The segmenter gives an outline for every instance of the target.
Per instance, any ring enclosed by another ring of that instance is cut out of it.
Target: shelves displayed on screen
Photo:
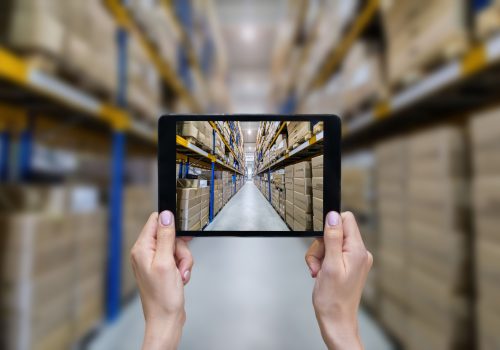
[[[287,150],[284,155],[270,164],[257,171],[256,174],[259,175],[269,170],[275,170],[273,169],[283,168],[288,165],[292,164],[306,158],[311,158],[312,156],[322,154],[322,147],[324,135],[324,131],[320,131],[318,134],[314,135],[308,140],[304,142],[297,147],[289,151]]]
[[[241,175],[244,175],[244,173],[230,165],[217,158],[217,156],[207,152],[184,138],[182,136],[176,135],[177,153],[177,159],[186,162],[186,161],[195,162],[192,166],[199,167],[205,169],[210,169],[211,163],[214,162],[217,170],[227,170],[232,171]]]

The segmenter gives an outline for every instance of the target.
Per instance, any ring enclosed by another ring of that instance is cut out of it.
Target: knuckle
[[[164,261],[160,261],[162,262],[156,262],[154,265],[154,269],[155,273],[163,275],[163,274],[167,274],[171,272],[172,270],[172,265],[170,262]]]
[[[344,218],[347,220],[352,220],[354,219],[354,215],[351,211],[347,211],[343,213]]]
[[[136,243],[132,248],[130,252],[130,258],[132,262],[138,262],[140,259],[140,254],[141,256],[140,249]]]

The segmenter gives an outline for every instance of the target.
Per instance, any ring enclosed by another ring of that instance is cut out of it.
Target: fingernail
[[[185,281],[187,281],[189,277],[190,273],[190,271],[188,270],[186,270],[183,275],[184,282]]]
[[[172,222],[172,214],[168,211],[163,211],[160,215],[160,221],[163,226],[169,226]]]
[[[338,213],[334,211],[330,212],[329,212],[327,216],[327,221],[328,225],[333,227],[338,225],[340,220],[340,217]]]

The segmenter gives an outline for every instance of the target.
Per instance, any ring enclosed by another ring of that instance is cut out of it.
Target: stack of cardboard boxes
[[[198,187],[188,187],[180,188],[178,184],[177,193],[177,213],[176,220],[178,229],[181,230],[198,231],[201,227],[201,210],[202,202],[201,189]]]
[[[210,191],[210,187],[206,186],[200,188],[201,196],[200,194],[201,199],[200,220],[200,229],[202,229],[208,224],[209,218],[209,203]]]
[[[108,217],[105,208],[98,208],[75,212],[69,215],[67,223],[71,222],[64,230],[73,231],[75,242],[75,268],[74,275],[75,279],[74,314],[74,332],[76,340],[82,338],[87,332],[98,324],[103,317],[104,305],[105,275],[106,267],[108,227]],[[91,228],[88,223],[92,223]]]
[[[500,223],[500,110],[493,109],[475,117],[471,125],[472,150],[473,154],[473,194],[475,245],[475,263],[477,300],[476,307],[478,326],[477,336],[479,349],[498,349],[500,345],[500,302],[499,298],[500,292],[500,237],[498,233]]]
[[[355,214],[360,231],[366,248],[378,258],[378,238],[375,226],[376,220],[373,199],[373,155],[370,153],[361,152],[350,156],[346,157],[342,164],[342,195],[341,202],[343,211],[351,211]],[[368,275],[363,292],[363,303],[376,313],[379,305],[378,292],[378,264],[374,264]]]
[[[378,218],[378,234],[379,242],[378,251],[375,255],[379,269],[380,315],[381,320],[392,334],[400,340],[407,339],[408,323],[408,287],[407,226],[407,192],[406,187],[407,169],[407,142],[403,139],[393,139],[376,146],[376,194]]]
[[[470,296],[471,244],[467,229],[468,219],[466,207],[469,200],[465,182],[466,158],[464,136],[460,128],[444,126],[412,136],[409,143],[408,184],[408,203],[409,247],[410,268],[407,272],[409,289],[408,299],[410,303],[411,318],[407,344],[409,348],[444,349],[470,348],[472,331]]]
[[[313,211],[313,229],[316,231],[322,231],[323,229],[323,168],[323,155],[311,158],[312,179]]]
[[[294,218],[294,223],[293,227],[294,231],[312,230],[312,184],[311,161],[304,161],[294,165],[294,170],[293,187],[294,191],[293,198],[294,212],[293,216]]]
[[[311,122],[288,122],[287,128],[288,132],[288,149],[294,148],[296,144],[299,144],[303,142],[307,139],[311,137]]]
[[[124,194],[123,229],[122,262],[122,266],[121,295],[122,299],[128,298],[136,291],[136,282],[130,262],[130,252],[138,237],[149,215],[156,210],[156,203],[153,202],[156,195],[150,186],[142,185],[130,185],[125,188]]]
[[[234,186],[232,182],[232,177],[230,173],[224,171],[223,173],[222,171],[223,189],[223,205],[224,205],[228,202],[231,197],[234,190]]]
[[[289,227],[293,229],[294,225],[294,165],[290,165],[285,167],[285,208],[286,222]]]
[[[103,307],[105,265],[107,229],[107,214],[98,204],[97,188],[85,186],[23,186],[2,187],[0,191],[5,199],[0,206],[0,224],[3,229],[0,251],[3,261],[0,277],[2,288],[0,299],[2,310],[0,314],[0,348],[5,349],[61,349],[68,348],[102,319]]]
[[[222,184],[222,179],[218,177],[214,179],[214,214],[217,214],[221,209],[223,205]],[[218,173],[220,172],[216,172],[216,174]]]

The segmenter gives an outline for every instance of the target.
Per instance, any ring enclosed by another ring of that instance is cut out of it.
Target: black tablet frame
[[[158,208],[159,212],[166,210],[176,213],[176,181],[177,177],[175,163],[176,165],[176,123],[184,121],[238,121],[242,122],[269,121],[291,121],[324,122],[324,130],[323,152],[324,156],[323,207],[323,223],[328,211],[340,211],[341,177],[341,120],[337,115],[317,114],[310,114],[306,115],[300,114],[283,115],[263,114],[224,114],[220,115],[180,114],[171,114],[160,117],[158,124]],[[245,237],[323,237],[323,231],[188,231],[176,231],[177,236],[210,237],[224,236]]]

